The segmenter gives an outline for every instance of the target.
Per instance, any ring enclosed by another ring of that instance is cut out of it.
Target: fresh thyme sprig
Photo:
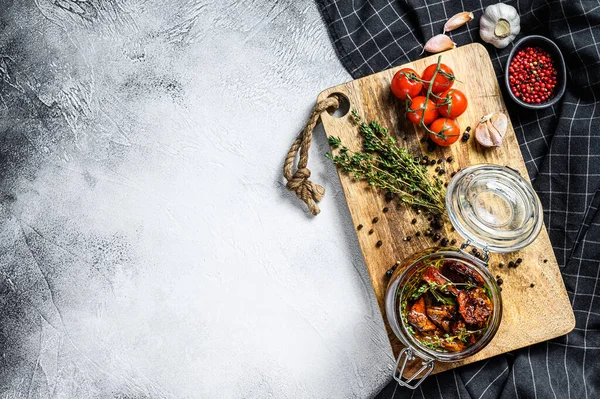
[[[476,286],[476,285],[470,282],[462,283],[454,283],[449,281],[443,284],[439,284],[434,282],[427,283],[423,283],[416,291],[414,291],[410,297],[414,300],[419,298],[419,297],[429,291],[437,301],[445,305],[456,305],[456,302],[451,297],[445,296],[448,292],[447,288],[451,286],[458,287],[463,287],[468,290]]]
[[[455,340],[466,343],[469,336],[481,333],[485,330],[484,329],[476,330],[471,330],[461,329],[456,335],[452,335],[446,334],[442,337],[438,336],[437,334],[433,336],[427,336],[420,341],[422,345],[429,348],[434,350],[438,350],[443,349],[443,344],[455,342]]]
[[[338,154],[326,153],[327,158],[332,159],[337,167],[359,180],[366,180],[371,185],[390,192],[398,194],[401,201],[413,205],[417,205],[434,214],[439,215],[445,215],[445,191],[441,180],[435,177],[432,181],[428,176],[426,167],[420,165],[419,160],[410,155],[405,147],[398,146],[395,138],[390,135],[387,128],[381,126],[377,121],[373,121],[368,124],[362,121],[356,110],[352,110],[352,114],[359,127],[359,131],[363,137],[363,152],[352,151],[341,143],[341,139],[329,136],[328,140],[331,147],[339,150]]]
[[[449,282],[441,285],[436,283],[424,283],[412,294],[411,298],[416,299],[427,292],[430,292],[437,301],[446,305],[456,305],[455,301],[451,298],[443,295],[447,293],[447,287],[453,283]]]
[[[434,282],[427,283],[423,283],[411,296],[412,299],[416,299],[428,291],[432,292],[435,291],[446,293],[448,292],[447,288],[451,286],[458,287],[463,287],[468,290],[477,286],[471,282],[459,283],[454,283],[449,281],[443,284],[439,284]]]

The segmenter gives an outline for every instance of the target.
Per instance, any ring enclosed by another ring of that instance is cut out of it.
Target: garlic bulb
[[[475,130],[475,137],[479,144],[485,147],[497,147],[502,145],[503,137],[505,136],[508,126],[508,118],[504,113],[496,112],[484,116],[479,122]]]
[[[504,48],[510,44],[520,32],[520,18],[515,8],[507,4],[499,3],[487,7],[480,20],[480,35],[483,41],[490,43],[497,48]]]

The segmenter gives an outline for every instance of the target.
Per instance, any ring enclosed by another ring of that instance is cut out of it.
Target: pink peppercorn
[[[555,69],[550,55],[539,47],[527,47],[517,52],[509,66],[509,80],[510,88],[515,96],[525,102],[538,104],[545,101],[552,95],[557,83],[557,70]]]

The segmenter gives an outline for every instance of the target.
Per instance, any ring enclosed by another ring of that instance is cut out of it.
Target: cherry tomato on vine
[[[404,100],[408,97],[413,98],[419,95],[423,85],[420,81],[410,78],[411,74],[418,79],[421,77],[412,69],[408,68],[402,68],[395,74],[391,82],[391,89],[394,95],[399,99]]]
[[[453,72],[451,68],[444,64],[440,64],[440,70],[437,74],[432,87],[432,92],[436,94],[447,90],[451,88],[453,84],[454,80]],[[438,64],[431,64],[423,71],[422,78],[425,82],[424,83],[424,89],[427,90],[435,72]]]
[[[410,106],[406,113],[407,118],[414,124],[418,125],[423,117],[424,125],[428,125],[434,121],[438,116],[438,112],[435,108],[435,104],[431,100],[427,100],[425,96],[419,96],[412,99]],[[427,105],[424,107],[425,103]]]
[[[455,119],[439,118],[434,121],[429,128],[429,129],[435,133],[429,133],[430,139],[435,143],[440,146],[448,146],[452,144],[457,141],[460,135],[460,127]]]
[[[456,118],[462,114],[467,109],[468,103],[467,99],[464,93],[456,89],[451,89],[444,92],[439,96],[443,97],[437,100],[438,112],[443,116],[451,118]]]

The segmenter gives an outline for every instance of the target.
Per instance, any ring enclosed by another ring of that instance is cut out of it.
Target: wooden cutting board
[[[566,334],[575,327],[575,318],[545,226],[535,242],[521,251],[503,255],[491,254],[490,269],[493,275],[502,277],[503,318],[496,336],[487,347],[472,357],[456,363],[437,363],[434,372],[439,372],[537,343]],[[403,104],[393,96],[389,88],[392,77],[401,67],[409,67],[421,73],[426,66],[437,62],[438,54],[401,66],[327,89],[318,96],[319,101],[335,93],[345,96],[349,101],[351,109],[356,109],[365,121],[376,120],[390,129],[401,145],[403,142],[414,156],[423,154],[436,159],[453,157],[453,161],[440,164],[447,172],[442,178],[448,181],[452,172],[472,164],[487,163],[512,166],[529,179],[511,122],[502,147],[493,149],[481,148],[473,137],[467,142],[460,141],[449,147],[436,149],[433,153],[428,152],[427,143],[419,143],[425,132],[406,121],[403,115]],[[396,262],[415,252],[436,245],[429,237],[413,235],[418,231],[424,231],[428,226],[427,221],[412,209],[396,201],[387,204],[381,191],[340,172],[341,183],[355,226],[364,225],[362,229],[356,231],[377,300],[385,322],[395,357],[403,347],[387,324],[384,305],[384,297],[388,281],[384,274]],[[472,44],[442,53],[442,62],[452,68],[458,81],[454,86],[465,93],[469,102],[468,110],[457,119],[462,130],[471,125],[473,134],[478,120],[484,115],[496,111],[507,112],[489,55],[481,44]],[[349,113],[342,117],[335,117],[325,112],[321,117],[327,135],[339,137],[351,150],[361,150],[361,139]],[[524,260],[518,268],[499,267],[500,260],[507,263],[520,257]],[[445,237],[456,239],[459,245],[464,240],[446,224]],[[410,373],[420,364],[414,362],[406,373]],[[405,236],[413,236],[410,242],[402,241]],[[378,239],[384,243],[380,248],[376,246]],[[380,219],[376,224],[371,223],[376,216]],[[389,212],[383,213],[383,207],[389,207]],[[419,221],[415,224],[410,223],[414,217]],[[370,229],[374,229],[374,234],[368,235]]]

